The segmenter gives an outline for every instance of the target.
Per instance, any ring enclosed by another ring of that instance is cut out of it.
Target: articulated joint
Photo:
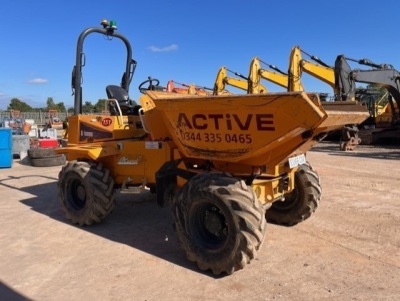
[[[180,158],[179,160],[171,161],[165,163],[156,173],[156,183],[157,203],[162,207],[170,205],[174,202],[177,189],[178,185],[178,176],[187,180],[197,174],[192,172],[178,168],[179,164],[183,161]]]

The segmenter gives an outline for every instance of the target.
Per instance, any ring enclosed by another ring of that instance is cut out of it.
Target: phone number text
[[[250,144],[253,140],[251,134],[242,134],[228,133],[224,134],[218,133],[205,133],[185,132],[181,132],[181,139],[187,141],[195,141],[211,143],[221,143],[219,142],[233,143]]]

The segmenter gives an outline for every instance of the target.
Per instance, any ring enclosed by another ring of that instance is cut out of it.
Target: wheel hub
[[[84,208],[86,203],[86,191],[80,179],[73,179],[69,184],[67,189],[68,191],[68,196],[66,200],[72,210],[80,210]]]
[[[205,220],[204,218],[205,227],[209,232],[218,237],[219,237],[224,234],[226,235],[227,229],[226,231],[225,224],[225,219],[221,211],[216,208],[217,207],[212,207],[211,210],[207,210],[205,213]]]
[[[86,193],[84,187],[81,185],[77,187],[77,192],[76,190],[77,196],[79,199],[80,200],[85,200],[86,196]]]

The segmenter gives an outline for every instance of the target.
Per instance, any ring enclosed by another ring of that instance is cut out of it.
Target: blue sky
[[[194,83],[201,86],[213,87],[217,72],[222,65],[246,76],[251,59],[255,56],[286,71],[291,48],[297,45],[310,54],[318,56],[332,66],[337,55],[342,54],[355,59],[368,58],[375,63],[388,63],[400,70],[400,47],[398,17],[400,2],[396,0],[382,0],[378,2],[351,0],[322,1],[306,0],[269,1],[265,0],[205,0],[201,1],[189,0],[142,1],[120,0],[71,0],[67,1],[41,0],[15,0],[2,2],[0,11],[2,27],[0,49],[0,109],[6,109],[12,98],[17,98],[34,107],[46,106],[47,97],[52,97],[56,103],[63,102],[68,107],[72,107],[71,74],[75,61],[76,44],[79,34],[88,27],[99,26],[102,19],[116,20],[119,32],[127,37],[132,45],[134,58],[138,63],[130,89],[131,99],[139,99],[138,85],[149,77],[158,78],[163,86],[170,80],[188,84]],[[119,40],[107,41],[99,34],[91,34],[85,41],[86,66],[83,71],[83,100],[95,104],[98,99],[106,98],[105,87],[110,84],[119,84],[124,69],[125,47]],[[307,91],[331,93],[331,87],[304,73],[301,80]],[[271,91],[284,91],[280,87],[268,82],[262,82]]]

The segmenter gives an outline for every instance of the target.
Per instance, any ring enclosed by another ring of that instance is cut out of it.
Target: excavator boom
[[[335,72],[333,68],[322,62],[319,58],[314,56],[309,56],[314,60],[318,62],[318,64],[309,61],[302,58],[301,52],[305,52],[301,50],[299,46],[293,47],[290,55],[289,70],[289,82],[288,91],[303,91],[304,89],[300,81],[302,73],[302,71],[322,81],[331,86],[334,91],[336,96],[335,85]]]
[[[245,77],[245,76],[237,72],[232,72],[236,75],[242,78],[242,79],[227,76],[228,69],[224,65],[218,71],[214,86],[214,95],[227,94],[226,85],[229,85],[245,91],[250,94],[265,93],[267,92],[267,88],[258,82],[256,77],[252,74],[253,70],[250,65],[249,77]]]
[[[266,87],[261,84],[261,79],[259,73],[260,67],[260,63],[257,57],[255,57],[251,62],[249,68],[249,82],[248,93],[251,94],[265,93],[268,92]]]
[[[287,89],[288,85],[288,75],[286,75],[278,73],[264,69],[260,69],[259,72],[260,76],[264,79],[276,84],[286,89]]]
[[[302,61],[301,59],[301,68],[303,71],[324,82],[331,86],[334,91],[335,88],[335,78],[334,69],[330,67],[327,67],[313,63],[309,61],[303,59]]]
[[[352,70],[347,62],[347,58],[343,55],[339,55],[336,59],[335,64],[335,77],[337,80],[337,89],[339,89],[343,97],[347,99],[349,95],[351,96],[355,95],[355,82],[378,85],[386,89],[392,96],[397,104],[400,108],[400,72],[393,68],[386,69],[388,68],[365,70],[356,69]],[[379,65],[383,67],[388,65]]]
[[[256,57],[251,61],[250,70],[252,70],[252,72],[251,73],[253,77],[251,77],[253,81],[258,83],[260,82],[260,78],[262,78],[280,86],[286,89],[287,89],[288,85],[288,75],[286,74],[275,72],[261,68],[261,66],[260,61],[258,57]]]
[[[304,91],[304,88],[301,82],[301,76],[302,72],[301,67],[301,62],[302,58],[300,49],[298,46],[294,46],[296,47],[293,47],[289,58],[288,79],[288,92],[299,91]]]
[[[214,89],[213,94],[216,95],[225,94],[229,93],[225,88],[227,84],[243,90],[247,91],[248,87],[248,82],[244,80],[232,78],[227,76],[227,71],[228,69],[224,66],[219,69],[214,85]]]
[[[394,99],[400,108],[400,74],[397,70],[393,69],[382,69],[364,70],[360,70],[356,69],[358,70],[353,70],[350,74],[353,80],[357,82],[370,84],[372,83],[378,85],[387,89]]]

